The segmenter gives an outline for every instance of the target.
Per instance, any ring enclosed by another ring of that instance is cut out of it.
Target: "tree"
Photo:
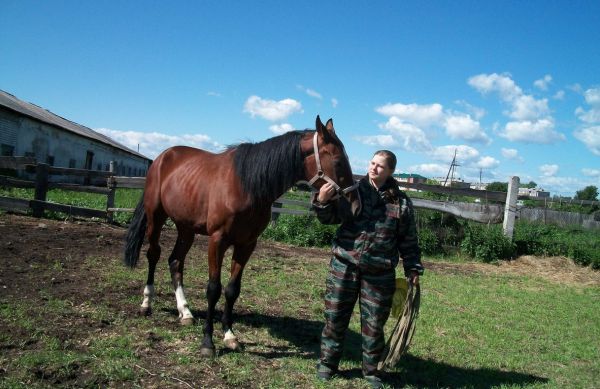
[[[533,189],[537,187],[537,183],[533,182],[535,181],[531,181],[528,183],[524,183],[519,186],[523,188],[528,188]]]
[[[486,190],[490,191],[507,192],[508,188],[508,183],[506,182],[492,182],[486,186]]]
[[[576,200],[585,200],[596,201],[598,196],[598,189],[596,186],[590,185],[581,190],[576,192],[576,194],[574,198]]]

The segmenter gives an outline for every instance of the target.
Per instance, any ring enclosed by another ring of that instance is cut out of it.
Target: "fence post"
[[[504,215],[503,228],[503,232],[506,237],[512,240],[513,236],[514,227],[516,214],[516,204],[518,196],[518,190],[520,181],[518,176],[512,176],[509,181],[508,185],[506,201]]]
[[[279,217],[280,213],[271,211],[271,225],[274,227],[276,225],[278,217]],[[272,208],[282,208],[282,203],[280,202],[275,201],[272,205]]]
[[[34,201],[32,205],[33,215],[34,217],[41,218],[44,212],[44,203],[47,199],[48,181],[49,166],[44,163],[38,163],[36,166],[36,175],[35,188]]]
[[[112,211],[109,211],[110,208],[114,208],[115,192],[116,191],[114,177],[115,161],[110,161],[109,172],[112,173],[107,179],[107,184],[109,191],[107,195],[107,203],[106,207],[107,221],[109,223],[113,223],[114,218],[112,217],[114,216]]]

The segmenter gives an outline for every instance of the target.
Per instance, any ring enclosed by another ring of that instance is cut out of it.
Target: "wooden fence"
[[[115,164],[111,161],[109,171],[95,171],[79,169],[53,167],[42,163],[36,163],[35,158],[23,157],[0,157],[0,170],[24,170],[36,176],[33,181],[19,179],[0,175],[0,186],[27,188],[35,188],[34,200],[27,200],[0,196],[0,208],[25,210],[30,209],[35,217],[42,217],[44,210],[62,212],[71,216],[96,217],[112,222],[114,212],[134,212],[132,208],[115,208],[115,192],[117,188],[144,188],[145,177],[132,177],[114,176]],[[427,209],[443,212],[465,219],[483,223],[503,223],[506,236],[512,236],[512,230],[517,212],[516,206],[518,183],[518,177],[513,177],[509,183],[509,193],[408,183],[399,183],[400,187],[441,194],[480,198],[480,203],[448,202],[413,198],[413,203],[416,208]],[[48,202],[46,196],[49,189],[58,189],[101,194],[107,196],[105,211]],[[309,202],[282,198],[275,201],[272,208],[272,220],[276,221],[279,214],[304,215],[312,214]],[[49,176],[77,176],[84,177],[84,182],[103,180],[107,186],[97,186],[55,182]],[[547,201],[547,199],[540,199],[537,201]]]

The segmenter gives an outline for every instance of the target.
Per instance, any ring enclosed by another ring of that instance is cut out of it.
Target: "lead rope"
[[[402,314],[398,319],[395,325],[392,333],[385,347],[383,356],[378,364],[378,370],[391,369],[396,365],[401,357],[407,350],[409,346],[415,330],[415,322],[419,312],[420,300],[420,288],[419,284],[415,285],[409,279],[408,286],[408,291]]]

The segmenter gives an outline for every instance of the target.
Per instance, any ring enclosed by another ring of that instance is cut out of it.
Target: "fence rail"
[[[42,217],[44,210],[63,212],[73,216],[106,218],[111,223],[115,212],[134,212],[133,208],[115,207],[114,201],[116,188],[144,189],[145,177],[133,177],[115,176],[115,164],[111,161],[109,171],[94,171],[79,169],[53,167],[42,163],[37,163],[33,157],[0,157],[0,169],[23,170],[35,174],[35,182],[0,175],[0,186],[4,186],[35,189],[34,200],[27,200],[5,197],[0,197],[0,208],[9,209],[32,209],[35,217]],[[435,193],[480,198],[482,203],[445,202],[413,198],[413,203],[416,208],[427,209],[443,212],[465,219],[483,223],[502,223],[507,217],[513,219],[518,216],[527,218],[528,212],[517,212],[514,206],[506,207],[508,193],[410,183],[399,183],[399,187]],[[107,195],[106,209],[102,210],[53,203],[46,201],[46,194],[49,189],[58,189]],[[272,209],[272,220],[276,221],[280,214],[301,215],[314,215],[309,202],[282,198],[274,202]],[[106,180],[106,187],[56,182],[49,181],[50,175],[67,176],[76,176]],[[600,204],[600,202],[582,201],[576,200],[568,203],[581,204]],[[519,199],[527,199],[548,202],[553,201],[548,199],[537,199],[519,195]],[[595,221],[584,220],[584,226],[595,226]],[[538,221],[540,216],[533,216]],[[557,199],[565,203],[565,199]]]

